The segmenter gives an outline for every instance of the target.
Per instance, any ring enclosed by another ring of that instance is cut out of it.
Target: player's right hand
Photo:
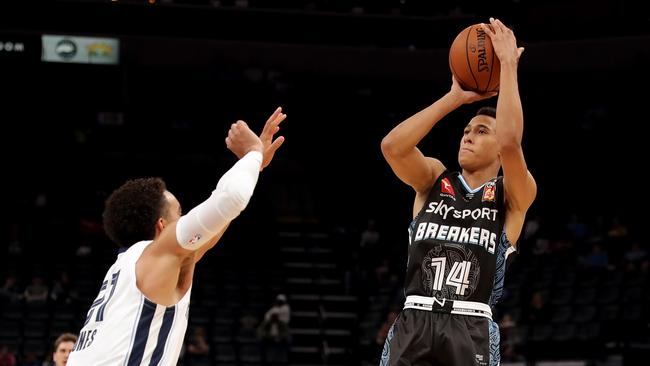
[[[494,51],[499,59],[499,61],[502,65],[511,63],[517,65],[520,58],[525,48],[521,47],[517,47],[517,40],[512,30],[504,25],[499,19],[490,18],[490,25],[481,24],[482,28],[489,37],[492,43]]]
[[[230,150],[240,159],[251,151],[259,151],[260,153],[264,153],[264,145],[260,139],[248,126],[244,121],[240,120],[232,124],[225,141],[228,148]]]
[[[456,78],[452,74],[452,85],[449,94],[456,100],[461,104],[467,104],[492,97],[498,94],[498,92],[488,92],[481,94],[471,91],[463,90]]]

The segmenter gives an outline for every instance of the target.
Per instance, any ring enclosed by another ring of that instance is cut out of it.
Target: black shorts
[[[499,332],[497,324],[490,319],[483,317],[451,314],[412,309],[405,309],[399,315],[389,332],[384,345],[380,366],[425,366],[495,366],[499,364]]]

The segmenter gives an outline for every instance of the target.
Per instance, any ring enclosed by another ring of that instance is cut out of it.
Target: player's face
[[[472,170],[487,166],[493,163],[495,159],[499,159],[498,152],[498,145],[496,137],[496,119],[482,114],[473,118],[464,130],[460,145],[458,157],[461,167]]]
[[[182,213],[181,206],[179,202],[173,194],[168,191],[164,191],[165,198],[168,203],[167,207],[168,209],[164,218],[167,224],[177,221],[181,217]]]
[[[53,360],[56,366],[65,366],[67,363],[69,355],[72,350],[74,346],[74,342],[70,341],[65,342],[61,342],[55,351],[53,355]]]

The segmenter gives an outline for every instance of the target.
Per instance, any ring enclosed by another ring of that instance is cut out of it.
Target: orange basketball
[[[490,38],[477,23],[466,28],[457,35],[451,46],[449,53],[449,63],[452,72],[461,85],[463,89],[482,93],[496,91],[499,89],[500,68],[500,63],[494,51]]]

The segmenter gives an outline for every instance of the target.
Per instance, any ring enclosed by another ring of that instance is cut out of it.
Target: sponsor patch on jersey
[[[495,196],[496,186],[495,182],[487,182],[485,186],[483,192],[482,201],[485,202],[487,201],[492,202],[495,200]]]
[[[445,193],[451,195],[454,199],[455,197],[455,192],[452,185],[449,180],[448,178],[444,178],[441,182],[441,193]]]

